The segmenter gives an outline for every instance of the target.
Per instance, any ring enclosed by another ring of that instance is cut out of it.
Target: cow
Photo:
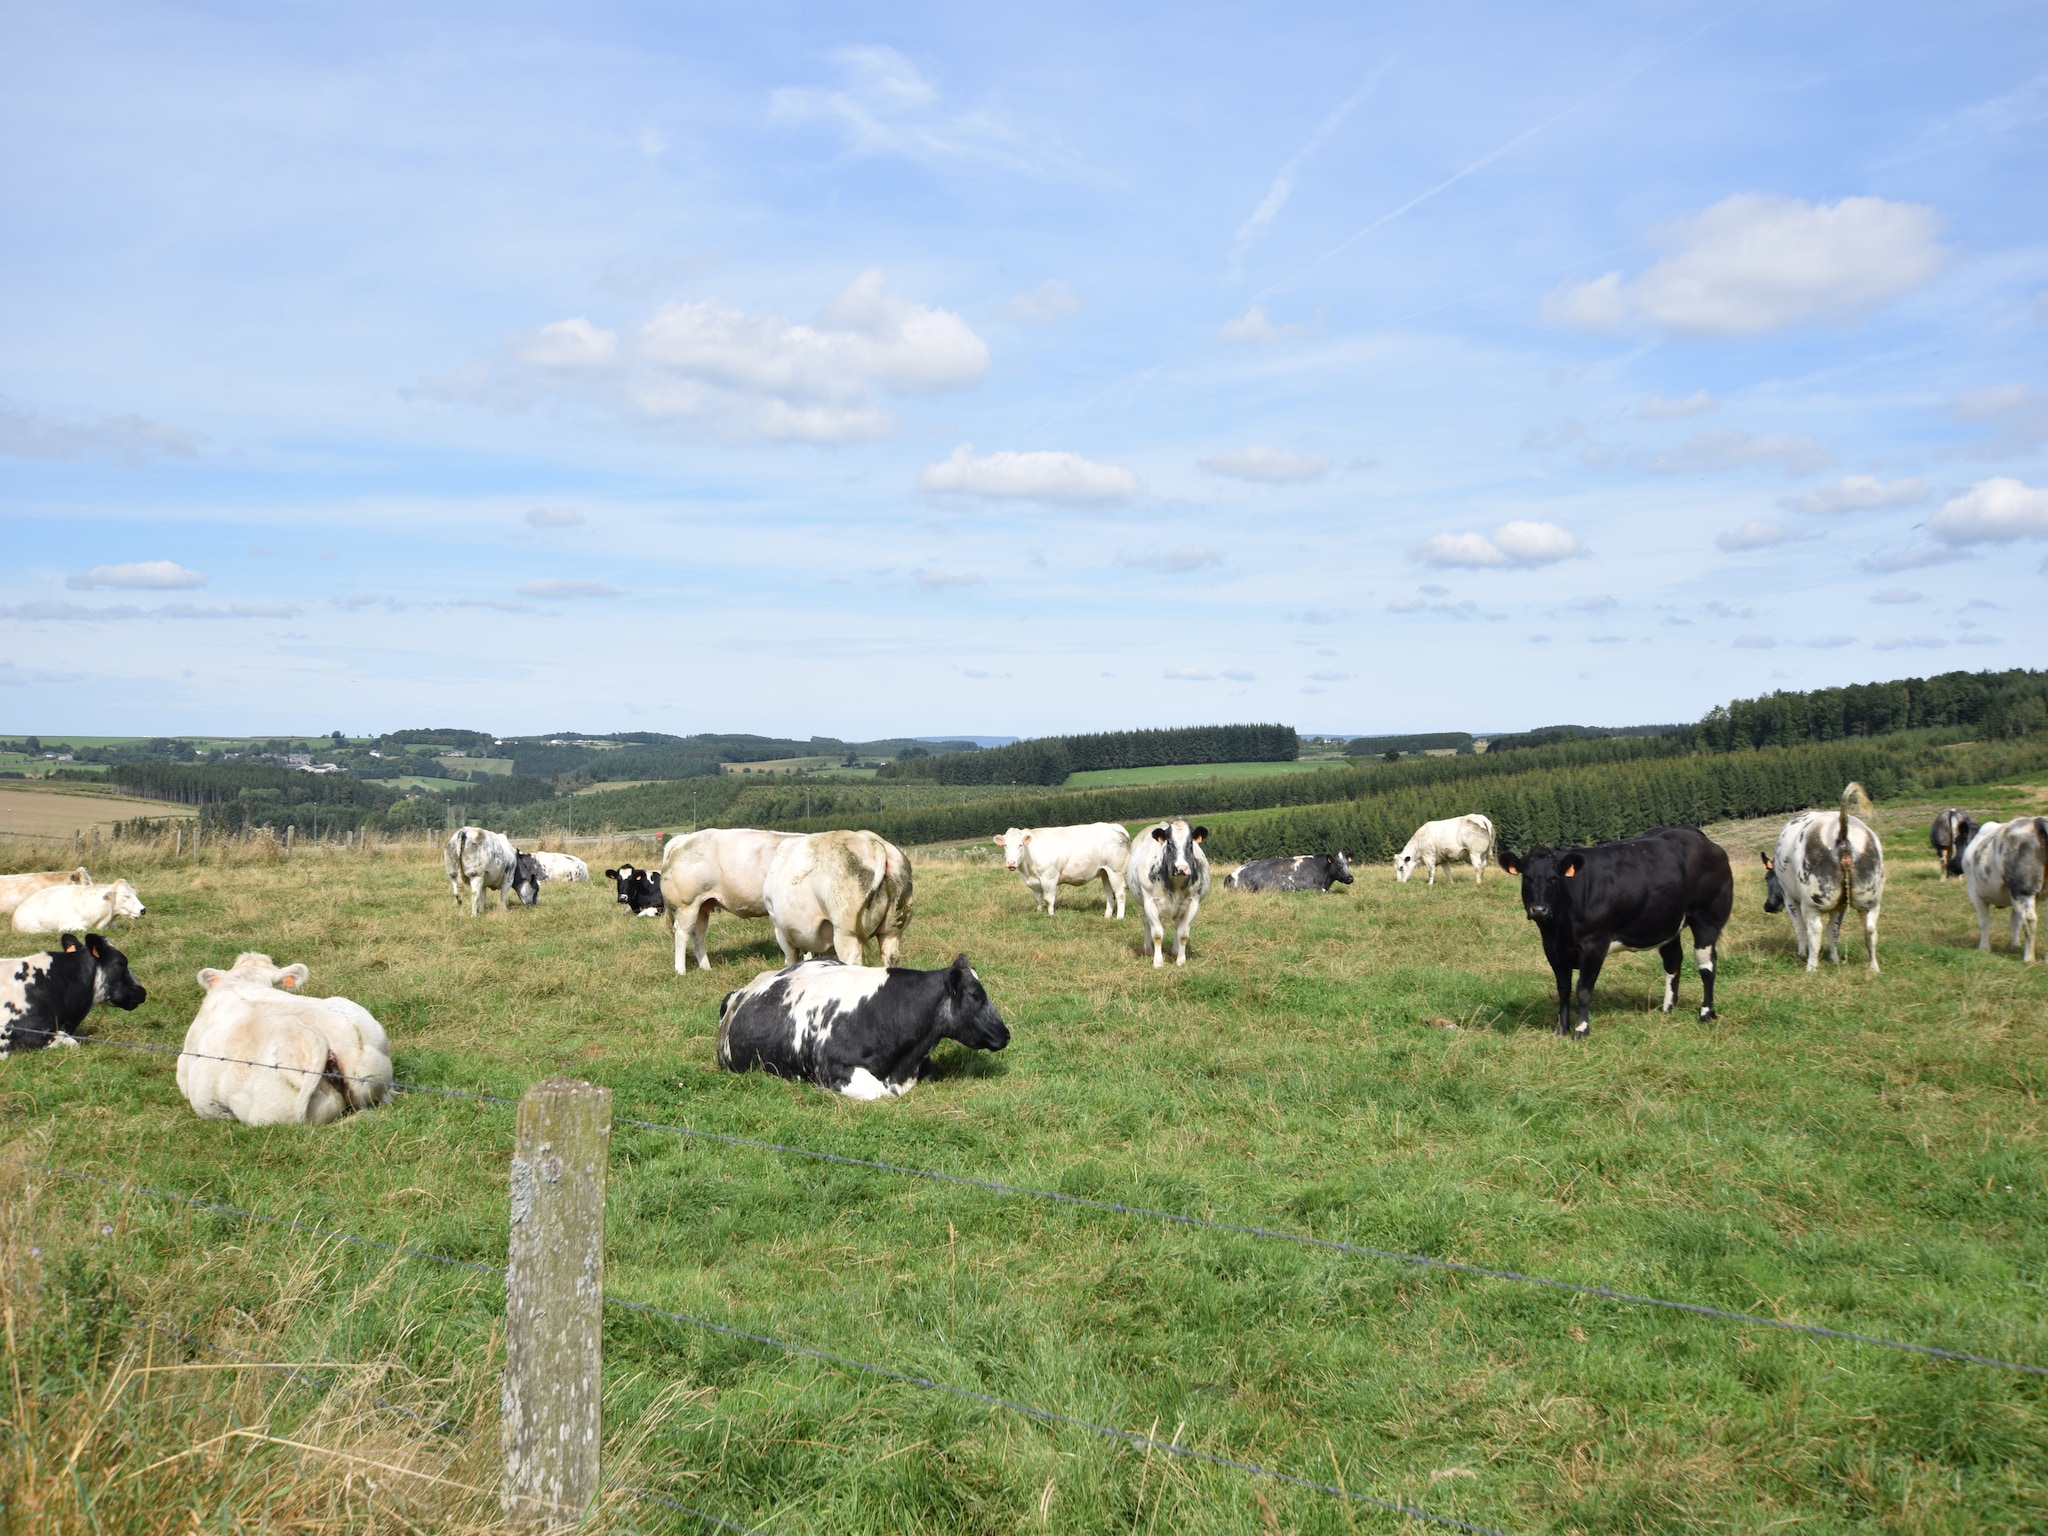
[[[1021,873],[1025,887],[1034,895],[1035,910],[1051,917],[1055,910],[1059,885],[1084,886],[1099,877],[1105,894],[1105,919],[1121,920],[1125,914],[1125,881],[1132,840],[1124,827],[1111,822],[1073,826],[1029,829],[1012,827],[992,841],[1004,849],[1005,869]]]
[[[197,977],[207,994],[186,1034],[176,1068],[176,1084],[200,1118],[233,1120],[248,1125],[324,1125],[351,1111],[374,1107],[393,1096],[390,1046],[383,1027],[366,1009],[346,998],[316,998],[296,995],[310,975],[303,963],[279,967],[267,955],[245,951],[229,969],[202,968]]]
[[[49,887],[66,884],[83,886],[93,884],[86,868],[82,866],[68,872],[37,872],[0,876],[0,917],[13,913],[28,896]]]
[[[1226,888],[1250,892],[1279,891],[1329,891],[1335,883],[1353,884],[1354,880],[1347,854],[1338,851],[1333,853],[1274,858],[1252,861],[1232,872],[1223,882]]]
[[[1930,845],[1937,857],[1940,880],[1944,882],[1951,876],[1964,875],[1963,854],[1979,825],[1970,814],[1960,808],[1946,808],[1934,819],[1930,831]]]
[[[1852,906],[1862,915],[1870,973],[1878,974],[1876,935],[1885,878],[1882,846],[1876,834],[1854,811],[1870,812],[1868,797],[1858,783],[1847,786],[1839,811],[1806,811],[1788,821],[1780,832],[1774,855],[1763,857],[1766,873],[1766,913],[1788,912],[1797,952],[1810,972],[1818,967],[1823,925],[1831,961],[1840,964],[1840,933],[1846,911]]]
[[[846,965],[861,965],[868,940],[877,942],[883,967],[899,963],[902,935],[913,915],[912,864],[901,850],[871,831],[829,831],[792,838],[775,851],[764,878],[762,898],[787,964],[809,955],[835,954]]]
[[[1210,885],[1210,870],[1205,850],[1206,826],[1190,828],[1186,820],[1178,818],[1144,827],[1134,838],[1126,881],[1130,892],[1139,902],[1151,944],[1154,968],[1164,965],[1162,945],[1167,924],[1172,924],[1176,946],[1175,965],[1185,965],[1187,936]]]
[[[95,1004],[107,1004],[130,1012],[146,1001],[147,991],[130,973],[125,956],[100,934],[62,934],[58,950],[0,962],[0,1056],[57,1045],[76,1047],[78,1027]]]
[[[604,877],[615,882],[617,903],[625,906],[632,915],[650,918],[662,916],[664,909],[664,899],[660,872],[642,869],[626,862],[616,868],[604,870]]]
[[[1665,977],[1663,1012],[1675,1007],[1682,952],[1680,930],[1690,926],[1703,992],[1700,1020],[1714,1020],[1715,947],[1733,908],[1734,882],[1726,851],[1693,828],[1662,828],[1629,839],[1564,850],[1538,846],[1519,856],[1503,848],[1499,861],[1502,871],[1521,876],[1525,915],[1538,926],[1557,987],[1557,1034],[1585,1038],[1590,1032],[1590,1004],[1602,966],[1613,949],[1658,950]],[[1572,974],[1578,970],[1576,1023],[1572,1020]]]
[[[2048,819],[2033,817],[1983,825],[1973,838],[1962,856],[1968,892],[1980,924],[1980,950],[1989,951],[1992,907],[2011,907],[2011,947],[2023,949],[2023,963],[2030,964],[2035,960],[2039,911],[2037,902],[2048,880]]]
[[[444,866],[458,910],[462,905],[464,884],[470,887],[472,916],[480,915],[486,890],[498,891],[501,914],[507,910],[509,895],[516,894],[524,907],[536,905],[542,874],[534,856],[520,852],[504,834],[466,825],[450,835],[444,850]]]
[[[706,941],[711,914],[719,910],[741,918],[764,918],[769,915],[763,894],[768,868],[778,850],[805,834],[743,829],[708,829],[670,840],[663,857],[660,891],[673,932],[675,971],[686,975],[692,947],[700,969],[710,969]]]
[[[727,1071],[742,1072],[755,1068],[863,1100],[903,1096],[933,1070],[929,1055],[940,1040],[951,1039],[971,1049],[1001,1051],[1009,1044],[1010,1033],[964,953],[946,968],[931,970],[853,966],[822,958],[759,975],[745,986],[726,995],[721,1004],[716,1060]]]
[[[548,883],[589,883],[591,877],[587,862],[568,854],[536,851],[531,857],[538,869],[540,881]]]
[[[1435,885],[1438,865],[1444,864],[1446,883],[1450,881],[1449,867],[1462,859],[1470,862],[1475,872],[1475,885],[1483,883],[1483,868],[1494,848],[1495,829],[1489,818],[1481,814],[1474,814],[1426,823],[1416,831],[1393,860],[1397,881],[1406,884],[1417,865],[1426,866],[1429,872],[1428,884]]]
[[[14,931],[21,933],[59,933],[70,930],[104,929],[118,918],[139,919],[147,911],[135,888],[123,879],[111,883],[87,885],[62,884],[49,886],[26,897],[16,909],[12,921]]]

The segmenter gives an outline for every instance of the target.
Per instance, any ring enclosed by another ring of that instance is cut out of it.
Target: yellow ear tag
[[[1577,871],[1575,866],[1565,871],[1565,878],[1574,878]]]
[[[73,953],[78,952],[79,946],[73,942],[66,942],[63,947],[65,953]]]
[[[284,984],[287,989],[295,989],[298,983],[297,977],[287,975],[284,979]]]

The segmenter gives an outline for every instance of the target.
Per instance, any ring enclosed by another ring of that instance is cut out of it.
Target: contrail
[[[1723,17],[1715,17],[1619,78],[1520,133],[1451,176],[1368,224],[1291,278],[1270,285],[1256,296],[1260,301],[1293,286],[1371,234],[1471,176],[1565,118],[1589,106],[1637,78],[1720,23]]]
[[[1233,276],[1239,275],[1245,255],[1261,236],[1289,199],[1302,166],[1323,146],[1399,59],[1398,55],[1375,68],[1351,95],[1330,114],[1305,143],[1278,171],[1264,199],[1235,233],[1229,255],[1229,264]]]

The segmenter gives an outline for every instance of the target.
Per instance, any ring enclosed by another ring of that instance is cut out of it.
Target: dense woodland
[[[1062,784],[1073,772],[1237,762],[1295,761],[1300,755],[1300,738],[1292,726],[1249,724],[1085,734],[1032,739],[975,754],[944,757],[904,754],[880,771],[882,776],[954,784]]]

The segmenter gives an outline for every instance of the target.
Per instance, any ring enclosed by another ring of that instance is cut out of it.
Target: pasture
[[[11,835],[42,840],[69,840],[75,832],[108,831],[118,822],[138,818],[160,819],[195,816],[194,809],[165,802],[109,794],[90,786],[65,783],[28,788],[0,784],[0,839]]]
[[[1169,765],[1138,768],[1089,770],[1070,774],[1062,787],[1072,789],[1126,785],[1200,782],[1214,779],[1233,780],[1347,767],[1349,762],[1339,755],[1297,760]]]
[[[353,996],[387,1025],[401,1081],[507,1095],[557,1071],[609,1084],[625,1116],[1477,1263],[2033,1363],[2048,1363],[2048,967],[1981,953],[1960,884],[1938,884],[1919,805],[1880,808],[1890,867],[1875,980],[1851,941],[1842,967],[1804,975],[1755,861],[1778,819],[1723,828],[1739,887],[1719,969],[1721,1020],[1700,1025],[1691,959],[1668,1017],[1653,955],[1616,956],[1603,975],[1588,1043],[1552,1037],[1553,987],[1512,878],[1397,887],[1384,864],[1319,897],[1211,894],[1183,969],[1151,970],[1135,916],[1110,925],[1084,888],[1043,919],[1016,878],[978,859],[920,858],[906,962],[933,967],[967,951],[1015,1034],[1000,1056],[942,1048],[939,1076],[902,1101],[864,1105],[713,1064],[718,998],[779,958],[766,923],[712,920],[713,972],[675,976],[665,927],[623,915],[607,887],[545,887],[538,909],[458,916],[433,845],[192,865],[119,844],[93,870],[137,882],[151,915],[114,935],[152,996],[136,1014],[95,1013],[89,1030],[176,1047],[201,995],[192,973],[251,947],[312,967],[311,993]],[[2048,1528],[2048,1379],[1920,1357],[618,1126],[608,1204],[608,1293],[1515,1532],[2016,1530]],[[308,1529],[484,1528],[495,1433],[489,1370],[503,1294],[490,1279],[23,1171],[29,1158],[485,1263],[504,1262],[510,1109],[415,1094],[322,1131],[257,1130],[195,1120],[174,1088],[170,1058],[92,1046],[0,1060],[10,1314],[47,1320],[17,1345],[7,1485],[47,1498],[48,1529],[145,1529],[184,1499],[207,1528],[262,1527],[295,1477],[319,1488]],[[1347,1532],[1422,1528],[1334,1499],[648,1318],[614,1312],[607,1332],[607,1426],[615,1475],[752,1530]],[[34,1404],[107,1402],[111,1317],[164,1318],[265,1362],[351,1361],[346,1408],[283,1379],[233,1384],[193,1353],[115,1436]],[[428,1467],[449,1486],[353,1472],[265,1441],[179,1456],[259,1411],[270,1439],[304,1446],[358,1428],[366,1459]],[[698,1520],[617,1497],[602,1528],[696,1531]],[[477,1431],[441,1442],[372,1406],[377,1391]],[[1970,792],[1985,811],[2040,802],[2038,786]]]

